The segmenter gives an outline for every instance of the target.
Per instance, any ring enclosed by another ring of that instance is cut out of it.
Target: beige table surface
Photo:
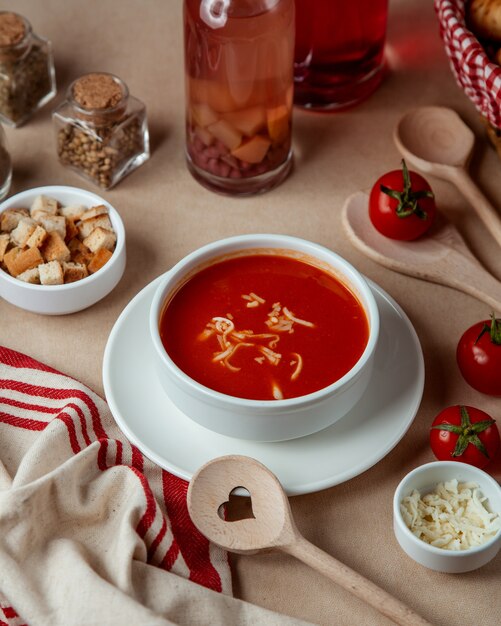
[[[482,137],[476,111],[454,83],[442,46],[431,1],[397,0],[391,1],[388,52],[393,72],[373,98],[350,112],[334,115],[295,114],[294,136],[296,167],[289,179],[277,190],[257,198],[235,200],[214,195],[197,184],[188,173],[183,160],[183,90],[181,0],[106,0],[87,2],[72,0],[6,0],[1,5],[26,15],[36,31],[52,40],[55,52],[60,101],[69,82],[86,71],[101,70],[117,73],[128,83],[131,93],[147,103],[153,151],[151,160],[105,196],[121,213],[127,230],[128,262],[123,280],[110,296],[86,311],[69,316],[52,318],[29,314],[0,300],[0,343],[33,356],[83,381],[98,392],[103,393],[101,375],[102,355],[109,332],[122,309],[138,291],[190,251],[217,238],[256,231],[294,234],[319,242],[340,253],[390,293],[405,308],[420,337],[426,361],[426,385],[421,409],[403,441],[380,464],[347,483],[321,492],[291,499],[299,528],[307,538],[394,593],[436,625],[491,626],[499,624],[501,555],[480,571],[454,576],[432,572],[415,564],[400,549],[393,536],[391,509],[393,491],[402,476],[415,466],[433,460],[427,441],[428,427],[435,414],[447,404],[471,403],[501,418],[500,401],[477,393],[462,381],[455,362],[455,346],[463,329],[490,314],[485,305],[457,292],[392,273],[365,258],[349,244],[340,224],[340,210],[347,195],[370,186],[378,175],[397,166],[400,158],[391,140],[392,129],[402,112],[421,104],[452,105]],[[235,593],[248,601],[320,624],[368,625],[389,623],[372,610],[288,556],[270,555],[234,558]],[[24,128],[7,131],[15,168],[12,193],[48,183],[92,187],[57,164],[49,105]],[[500,251],[461,196],[446,183],[432,181],[440,207],[457,224],[486,267],[501,278]],[[481,141],[471,170],[486,194],[501,208],[501,165],[492,151]]]

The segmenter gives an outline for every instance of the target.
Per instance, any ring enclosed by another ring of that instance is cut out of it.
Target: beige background
[[[26,353],[72,375],[102,394],[101,369],[105,341],[120,311],[140,289],[190,251],[217,238],[248,232],[278,232],[310,238],[339,252],[388,291],[405,308],[419,335],[426,359],[426,385],[422,406],[408,434],[392,453],[371,470],[341,486],[291,500],[299,528],[307,538],[394,593],[436,625],[499,625],[501,556],[477,572],[456,576],[434,573],[415,564],[399,548],[392,533],[391,502],[395,486],[408,470],[432,459],[427,440],[428,427],[435,414],[445,406],[459,402],[473,404],[501,419],[500,401],[475,392],[463,382],[455,364],[455,346],[463,329],[490,314],[485,305],[455,291],[401,276],[374,264],[351,247],[340,225],[340,209],[346,197],[356,190],[369,188],[378,175],[397,166],[400,158],[391,140],[392,129],[403,111],[423,103],[453,106],[479,134],[478,149],[472,165],[473,176],[497,207],[501,207],[500,162],[484,141],[476,111],[454,83],[440,40],[432,3],[421,0],[394,0],[390,5],[388,56],[393,70],[377,93],[360,107],[338,115],[294,114],[295,172],[279,189],[261,197],[241,200],[219,197],[203,189],[189,176],[183,160],[183,86],[181,0],[105,0],[90,2],[71,0],[9,0],[1,5],[26,15],[37,32],[53,41],[60,101],[69,82],[86,71],[103,70],[119,74],[128,84],[131,92],[147,104],[153,151],[152,159],[105,196],[122,214],[127,231],[128,263],[124,279],[110,296],[85,312],[58,318],[36,316],[0,301],[0,343]],[[372,625],[389,623],[367,607],[288,556],[274,555],[234,558],[235,592],[240,598],[321,624]],[[12,193],[47,183],[92,187],[57,164],[49,105],[23,128],[7,131],[15,169]],[[500,251],[461,196],[447,184],[432,180],[440,208],[458,225],[471,247],[488,269],[501,278]]]

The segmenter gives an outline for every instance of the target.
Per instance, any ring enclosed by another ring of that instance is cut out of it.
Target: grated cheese
[[[296,380],[300,373],[302,369],[303,365],[303,360],[300,354],[298,353],[293,353],[293,356],[295,356],[295,360],[290,361],[291,366],[296,365],[295,369],[291,376],[291,381]]]
[[[262,298],[253,292],[252,292],[248,294],[249,295],[245,294],[241,295],[241,298],[247,301],[247,305],[246,303],[247,308],[253,308],[257,307],[261,304],[264,304],[266,301]]]
[[[268,319],[265,323],[270,329],[279,332],[286,332],[290,333],[294,332],[293,326],[296,324],[312,328],[314,328],[314,323],[298,318],[286,307],[282,307],[281,302],[277,302],[272,305],[272,309],[268,314]]]
[[[455,479],[447,482],[439,483],[433,492],[427,494],[422,497],[418,491],[414,490],[411,495],[404,498],[400,505],[400,510],[405,523],[415,536],[433,546],[449,550],[459,551],[484,544],[496,534],[501,528],[501,519],[499,514],[489,512],[484,503],[488,499],[482,495],[478,485],[472,482],[460,483]]]
[[[274,399],[279,400],[283,399],[283,394],[279,386],[274,382],[273,381],[272,388],[272,394],[274,398]]]
[[[278,366],[283,355],[275,350],[280,340],[279,333],[293,333],[295,324],[310,328],[316,327],[313,323],[296,317],[287,307],[283,307],[279,301],[273,304],[264,324],[275,333],[256,333],[250,329],[237,330],[232,313],[227,313],[225,317],[215,316],[208,322],[205,328],[198,336],[199,341],[205,341],[215,335],[218,344],[219,350],[213,353],[212,363],[217,363],[233,372],[239,372],[241,368],[233,365],[230,361],[238,350],[245,348],[256,350],[261,354],[253,358],[260,366],[266,361],[273,366]],[[303,368],[303,359],[299,353],[293,352],[291,356],[290,366],[294,368],[290,378],[294,382],[299,376]],[[240,295],[249,309],[265,304],[266,300],[261,297],[254,292]],[[283,399],[283,393],[274,381],[272,387],[272,394],[275,399]]]

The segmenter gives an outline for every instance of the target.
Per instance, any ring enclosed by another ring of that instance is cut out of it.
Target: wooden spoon
[[[466,126],[456,112],[447,107],[421,107],[409,112],[401,118],[394,131],[394,140],[399,150],[408,162],[422,171],[453,183],[473,207],[499,245],[501,245],[501,219],[499,215],[468,174],[467,167],[472,154],[475,138],[470,128]]]
[[[342,222],[352,244],[369,257],[380,264],[393,270],[428,281],[448,286],[468,294],[488,304],[493,310],[501,311],[501,283],[486,271],[470,251],[456,228],[442,216],[427,234],[416,241],[402,242],[390,239],[379,233],[370,222],[368,211],[369,196],[362,192],[357,192],[348,198],[342,210]]]
[[[358,597],[398,624],[409,626],[431,625],[404,604],[359,574],[304,539],[295,526],[287,497],[278,479],[264,466],[253,458],[232,455],[214,459],[206,464],[193,476],[188,489],[188,509],[194,524],[210,541],[230,551],[242,554],[253,554],[264,550],[277,549],[292,555],[318,571]],[[227,502],[231,493],[242,486],[250,493],[254,518],[226,522],[220,515],[221,506]]]

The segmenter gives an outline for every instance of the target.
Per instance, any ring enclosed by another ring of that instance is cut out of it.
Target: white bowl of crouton
[[[0,203],[0,296],[12,304],[32,312],[49,315],[69,314],[91,306],[111,292],[121,279],[126,264],[125,230],[119,214],[111,205],[98,195],[78,188],[66,186],[47,186],[31,189],[17,194]]]

